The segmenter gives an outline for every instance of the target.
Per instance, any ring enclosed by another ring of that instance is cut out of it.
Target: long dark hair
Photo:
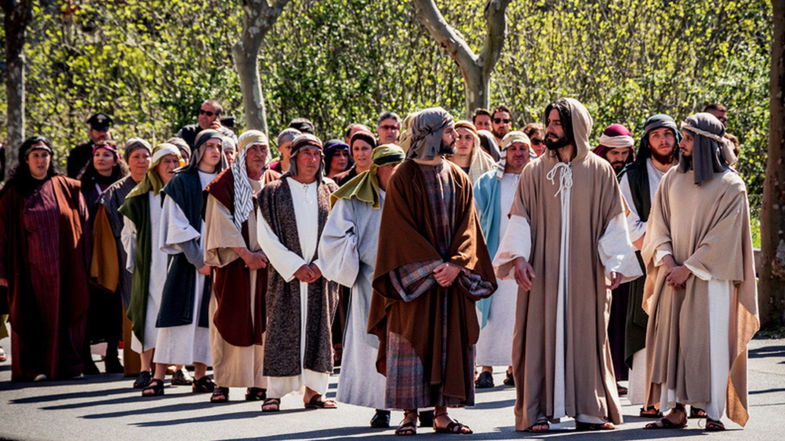
[[[54,165],[54,154],[50,153],[52,157],[45,178],[40,180],[33,177],[30,172],[30,168],[27,162],[27,157],[31,150],[32,146],[39,143],[44,143],[53,153],[54,149],[52,144],[47,138],[38,135],[27,138],[21,145],[18,150],[18,164],[11,173],[9,179],[6,184],[5,188],[9,188],[16,187],[23,195],[27,196],[42,183],[54,176],[61,174]]]
[[[82,183],[82,188],[93,188],[89,186],[95,181],[105,181],[115,182],[126,176],[130,173],[127,165],[119,154],[115,154],[116,159],[116,163],[113,167],[111,176],[107,178],[100,175],[93,165],[94,152],[90,155],[90,159],[77,177]],[[116,145],[112,140],[108,140],[99,145],[108,145],[116,149]]]

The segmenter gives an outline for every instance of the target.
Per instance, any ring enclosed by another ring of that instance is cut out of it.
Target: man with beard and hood
[[[624,126],[620,124],[610,124],[603,132],[599,140],[599,145],[592,151],[609,162],[613,168],[617,175],[623,170],[626,165],[633,162],[635,158],[634,147],[634,141],[631,132]]]
[[[663,411],[672,409],[665,418],[647,425],[647,429],[682,428],[687,426],[686,403],[702,408],[707,412],[706,431],[721,431],[726,429],[720,420],[727,407],[727,417],[743,427],[749,418],[747,399],[747,344],[759,327],[756,284],[746,188],[742,179],[727,165],[735,160],[731,147],[724,137],[724,125],[709,113],[699,113],[689,117],[681,124],[680,163],[665,174],[653,201],[641,254],[647,270],[643,306],[649,317],[646,341],[646,405],[659,405]]]
[[[549,104],[545,111],[547,152],[524,168],[510,213],[509,225],[494,260],[497,276],[503,279],[515,279],[519,286],[512,359],[517,398],[515,407],[516,429],[537,432],[549,431],[549,420],[570,416],[576,418],[576,430],[609,430],[622,421],[609,347],[607,330],[612,288],[641,275],[627,231],[621,195],[613,169],[608,162],[590,152],[588,140],[592,119],[585,107],[575,99],[563,98]]]
[[[213,297],[210,302],[210,334],[214,379],[216,386],[210,399],[212,403],[229,401],[229,387],[247,387],[245,401],[263,400],[266,396],[267,381],[263,374],[263,333],[266,325],[265,300],[268,259],[261,250],[257,235],[257,213],[254,209],[255,197],[264,185],[280,177],[280,173],[267,169],[269,146],[267,137],[261,131],[249,130],[238,138],[238,152],[232,165],[217,176],[206,188],[207,198],[205,214],[205,263],[214,267]]]
[[[271,265],[266,296],[267,320],[264,360],[264,375],[268,377],[268,397],[261,408],[263,412],[280,411],[280,398],[305,386],[304,404],[307,409],[336,408],[335,402],[324,397],[327,392],[329,376],[333,368],[331,325],[337,301],[337,285],[323,277],[321,271],[322,264],[317,255],[318,245],[329,211],[329,195],[337,189],[337,185],[329,179],[323,179],[324,162],[321,141],[314,135],[302,134],[292,141],[289,169],[282,177],[264,186],[259,195],[258,235],[260,244]]]
[[[451,419],[446,408],[474,405],[473,351],[479,332],[475,302],[492,294],[496,289],[496,282],[474,205],[472,186],[467,175],[456,165],[445,159],[442,155],[452,154],[456,135],[452,117],[443,108],[429,108],[418,113],[413,119],[408,159],[399,166],[389,183],[382,215],[373,285],[374,291],[367,330],[380,338],[376,369],[386,377],[386,408],[405,410],[404,419],[396,431],[400,436],[416,434],[417,408],[435,407],[433,431],[447,433],[473,433],[469,427]]]
[[[163,390],[163,381],[166,371],[166,364],[153,364],[153,356],[158,334],[156,324],[163,287],[166,279],[167,254],[160,249],[160,215],[163,197],[162,189],[174,175],[182,159],[179,148],[172,144],[164,143],[157,146],[153,151],[150,165],[143,179],[128,194],[119,209],[123,217],[123,226],[121,232],[121,239],[127,258],[124,264],[125,269],[131,273],[131,285],[127,316],[132,324],[131,335],[124,345],[140,355],[140,372],[134,384],[134,388],[142,389],[142,396],[159,395]]]
[[[645,234],[647,221],[653,200],[662,177],[674,164],[680,134],[674,120],[668,115],[656,114],[646,120],[635,161],[626,167],[620,175],[620,188],[626,204],[626,218],[629,232],[641,269],[645,273],[645,267],[640,259],[640,250]],[[648,317],[642,308],[643,292],[645,278],[639,278],[621,286],[619,289],[627,288],[627,309],[622,312],[614,304],[611,314],[611,327],[624,325],[623,340],[621,345],[611,336],[612,353],[614,357],[614,367],[618,370],[617,354],[622,351],[624,364],[629,367],[629,385],[628,398],[632,404],[643,405],[646,358],[645,343]],[[656,418],[662,416],[655,407],[640,409],[640,417]],[[622,321],[620,312],[625,315]]]
[[[204,199],[202,191],[226,166],[225,158],[222,153],[223,136],[217,130],[207,129],[196,135],[191,161],[187,166],[179,170],[163,189],[165,196],[161,212],[160,249],[170,255],[167,274],[156,324],[159,329],[153,362],[171,365],[194,365],[194,381],[191,387],[194,393],[214,392],[214,383],[206,374],[206,367],[211,364],[210,342],[208,328],[208,313],[211,288],[211,267],[204,262],[204,237],[205,231],[203,219]]]
[[[376,337],[366,333],[372,294],[372,279],[375,263],[382,209],[389,181],[397,165],[405,159],[405,152],[395,144],[387,144],[373,149],[371,168],[348,182],[330,196],[333,206],[322,234],[319,249],[320,260],[326,263],[322,270],[325,277],[351,289],[350,300],[344,344],[337,400],[350,404],[375,408],[376,412],[371,421],[371,427],[389,427],[390,415],[384,403],[385,377],[374,370],[379,343]]]

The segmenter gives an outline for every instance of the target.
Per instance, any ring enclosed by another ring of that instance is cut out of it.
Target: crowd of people
[[[396,435],[413,435],[427,425],[436,432],[466,434],[472,429],[448,416],[449,408],[475,405],[475,389],[493,387],[493,367],[505,367],[504,385],[516,388],[515,428],[540,433],[562,418],[574,417],[577,430],[610,430],[622,422],[620,394],[641,406],[640,416],[655,419],[645,429],[685,428],[689,417],[706,418],[706,431],[724,430],[723,415],[743,426],[748,418],[746,379],[747,344],[759,327],[746,187],[734,169],[739,146],[725,130],[727,109],[716,103],[678,123],[666,114],[651,115],[638,138],[622,124],[610,124],[591,148],[592,117],[579,101],[565,97],[546,106],[542,121],[514,130],[510,108],[476,109],[471,120],[458,121],[438,106],[411,113],[403,120],[393,112],[380,113],[375,130],[351,123],[340,138],[322,142],[309,119],[295,118],[274,140],[280,156],[271,159],[272,143],[262,131],[248,130],[236,137],[220,103],[209,99],[199,107],[198,120],[156,147],[141,138],[129,138],[121,149],[112,138],[112,117],[99,112],[88,120],[90,141],[69,151],[66,177],[54,167],[54,146],[43,136],[32,136],[18,147],[18,163],[0,192],[0,307],[11,325],[12,381],[37,381],[78,378],[99,372],[92,355],[100,341],[105,372],[124,372],[145,398],[165,394],[165,379],[209,395],[209,403],[229,401],[230,388],[245,388],[245,401],[262,401],[261,412],[279,412],[283,395],[301,392],[305,409],[335,409],[339,402],[372,408],[371,428],[390,427],[391,410],[404,410]],[[336,401],[325,397],[334,365],[341,364]]]

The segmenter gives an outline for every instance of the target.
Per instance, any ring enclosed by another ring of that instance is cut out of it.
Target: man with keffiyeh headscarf
[[[319,257],[324,264],[322,271],[326,278],[351,289],[348,319],[343,342],[343,354],[337,400],[350,404],[375,408],[376,414],[371,421],[371,427],[388,427],[390,418],[384,402],[385,378],[376,371],[375,364],[379,343],[376,337],[366,333],[372,293],[371,279],[374,270],[382,208],[388,183],[397,165],[405,159],[405,152],[395,144],[386,144],[373,149],[371,168],[352,179],[331,195],[332,209],[320,239]]]
[[[645,267],[639,256],[646,230],[647,221],[653,200],[662,177],[675,163],[680,133],[676,124],[670,116],[663,114],[655,114],[646,120],[635,160],[619,174],[621,191],[626,205],[626,219],[631,240],[635,249],[641,270],[645,273]],[[648,317],[642,308],[643,292],[645,277],[641,277],[619,287],[628,291],[623,333],[624,341],[622,352],[624,362],[629,368],[629,379],[628,398],[632,404],[643,404],[646,359],[645,340]],[[639,415],[643,417],[657,418],[662,416],[654,406],[647,408],[641,408]],[[612,351],[618,376],[618,348],[612,339]],[[611,315],[611,328],[615,325],[618,310],[614,303]]]
[[[153,365],[153,351],[156,346],[158,332],[156,324],[163,287],[166,276],[167,255],[160,248],[160,215],[163,198],[162,189],[174,175],[174,170],[180,165],[181,157],[179,148],[171,144],[165,143],[157,145],[152,153],[151,164],[143,179],[129,192],[119,210],[123,217],[123,225],[120,236],[127,258],[123,266],[132,274],[127,316],[132,326],[131,338],[124,345],[140,355],[141,368],[133,387],[143,389],[142,395],[156,395],[159,386],[162,391],[166,365]]]
[[[634,143],[631,132],[624,126],[620,124],[610,124],[603,132],[599,140],[599,145],[591,151],[596,154],[605,159],[611,164],[617,174],[621,172],[628,163],[632,163],[636,157],[633,149]]]
[[[705,409],[707,416],[705,431],[720,431],[726,429],[720,419],[725,411],[732,421],[744,427],[749,417],[747,399],[747,344],[758,329],[757,296],[746,187],[742,179],[728,165],[736,160],[724,136],[724,126],[714,115],[699,112],[682,122],[679,164],[665,174],[653,201],[641,254],[648,271],[642,304],[649,317],[646,340],[646,405],[659,405],[663,411],[673,409],[666,417],[645,427],[651,429],[687,427],[686,403]]]
[[[406,415],[395,433],[402,435],[412,435],[416,432],[417,408],[435,407],[433,426],[435,431],[449,433],[472,433],[469,427],[451,419],[446,407],[474,405],[473,351],[479,332],[475,301],[491,295],[496,290],[496,282],[475,209],[472,188],[468,177],[460,168],[442,156],[454,153],[455,131],[452,116],[442,108],[430,108],[420,112],[413,118],[408,159],[398,166],[389,183],[382,215],[373,285],[374,291],[367,329],[380,339],[376,365],[378,372],[386,376],[386,408],[403,409]]]
[[[267,398],[262,407],[263,412],[280,411],[280,398],[305,386],[304,404],[306,408],[336,408],[335,402],[325,398],[333,365],[331,326],[337,300],[337,285],[322,276],[321,269],[324,263],[318,258],[317,247],[329,210],[329,195],[338,188],[333,181],[323,177],[324,165],[321,140],[310,134],[301,134],[292,141],[289,170],[280,178],[264,186],[259,194],[258,236],[260,245],[271,265],[266,296],[267,322],[265,338],[264,375],[268,377]]]
[[[269,148],[267,137],[261,131],[251,130],[240,135],[238,142],[238,152],[231,167],[221,173],[206,188],[207,198],[205,214],[205,263],[214,267],[213,295],[210,302],[210,335],[215,387],[210,402],[224,402],[229,399],[229,387],[246,387],[246,401],[266,399],[267,380],[263,375],[263,333],[266,325],[265,300],[268,261],[261,249],[257,235],[257,219],[255,196],[266,183],[278,178],[280,174],[267,168]]]
[[[515,409],[516,429],[534,432],[549,431],[549,420],[570,416],[576,418],[576,430],[609,430],[622,421],[621,410],[611,362],[607,331],[612,288],[641,275],[627,231],[621,195],[614,171],[608,162],[590,152],[588,138],[593,120],[585,107],[575,99],[563,98],[550,104],[545,111],[547,152],[524,168],[510,213],[509,225],[494,259],[497,276],[502,279],[515,279],[519,286],[513,346],[513,373],[517,394]]]

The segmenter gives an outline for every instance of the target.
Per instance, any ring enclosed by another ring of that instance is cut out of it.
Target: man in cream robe
[[[571,416],[576,418],[576,428],[583,430],[611,429],[622,421],[607,335],[611,296],[610,291],[620,283],[640,276],[641,272],[628,237],[621,196],[613,169],[608,162],[589,152],[588,138],[593,121],[584,106],[574,99],[560,99],[548,106],[545,113],[548,129],[546,140],[549,151],[525,167],[521,176],[518,191],[512,205],[510,223],[494,260],[497,274],[502,279],[515,278],[520,287],[513,347],[513,373],[517,390],[516,429],[540,432],[548,430],[548,420]]]
[[[376,414],[371,421],[371,427],[389,427],[390,412],[385,410],[385,377],[375,370],[379,344],[378,337],[366,333],[372,294],[372,278],[376,261],[378,239],[382,210],[387,184],[396,166],[405,159],[405,154],[401,148],[390,143],[373,149],[371,169],[360,174],[345,184],[330,197],[334,204],[322,234],[319,249],[319,260],[324,263],[322,270],[325,278],[351,288],[350,303],[343,346],[343,356],[337,396],[337,400],[349,404],[375,408]]]
[[[205,216],[205,263],[215,268],[214,272],[213,295],[210,301],[210,337],[213,365],[214,380],[217,385],[211,397],[210,402],[224,402],[229,400],[229,387],[246,387],[246,401],[263,400],[266,396],[267,381],[263,374],[263,333],[266,325],[265,300],[268,261],[261,249],[257,236],[257,213],[254,209],[255,196],[266,182],[281,176],[277,172],[266,170],[269,149],[267,137],[261,131],[249,130],[239,137],[237,148],[238,152],[231,167],[220,174],[205,190],[208,194]]]
[[[726,429],[720,419],[726,408],[729,419],[743,426],[748,420],[746,377],[747,344],[758,329],[756,288],[746,191],[743,181],[728,165],[736,162],[731,147],[722,136],[725,131],[721,122],[711,114],[701,113],[688,117],[683,124],[679,165],[666,173],[661,182],[650,213],[642,254],[647,270],[643,307],[649,315],[646,341],[647,381],[646,405],[659,405],[663,412],[672,409],[667,417],[645,427],[651,429],[686,427],[687,421],[685,403],[705,409],[707,414],[706,431],[717,431]]]
[[[305,387],[304,403],[306,408],[335,408],[334,401],[325,399],[329,377],[333,367],[331,337],[331,325],[337,299],[337,285],[326,280],[321,273],[322,264],[317,257],[319,238],[324,227],[329,209],[329,195],[338,188],[333,181],[322,178],[323,158],[321,141],[313,135],[305,134],[297,137],[292,143],[289,170],[279,179],[264,186],[259,196],[259,217],[258,232],[260,244],[272,267],[269,276],[266,304],[268,319],[265,338],[264,373],[268,378],[268,396],[262,407],[262,411],[279,411],[280,397]]]

